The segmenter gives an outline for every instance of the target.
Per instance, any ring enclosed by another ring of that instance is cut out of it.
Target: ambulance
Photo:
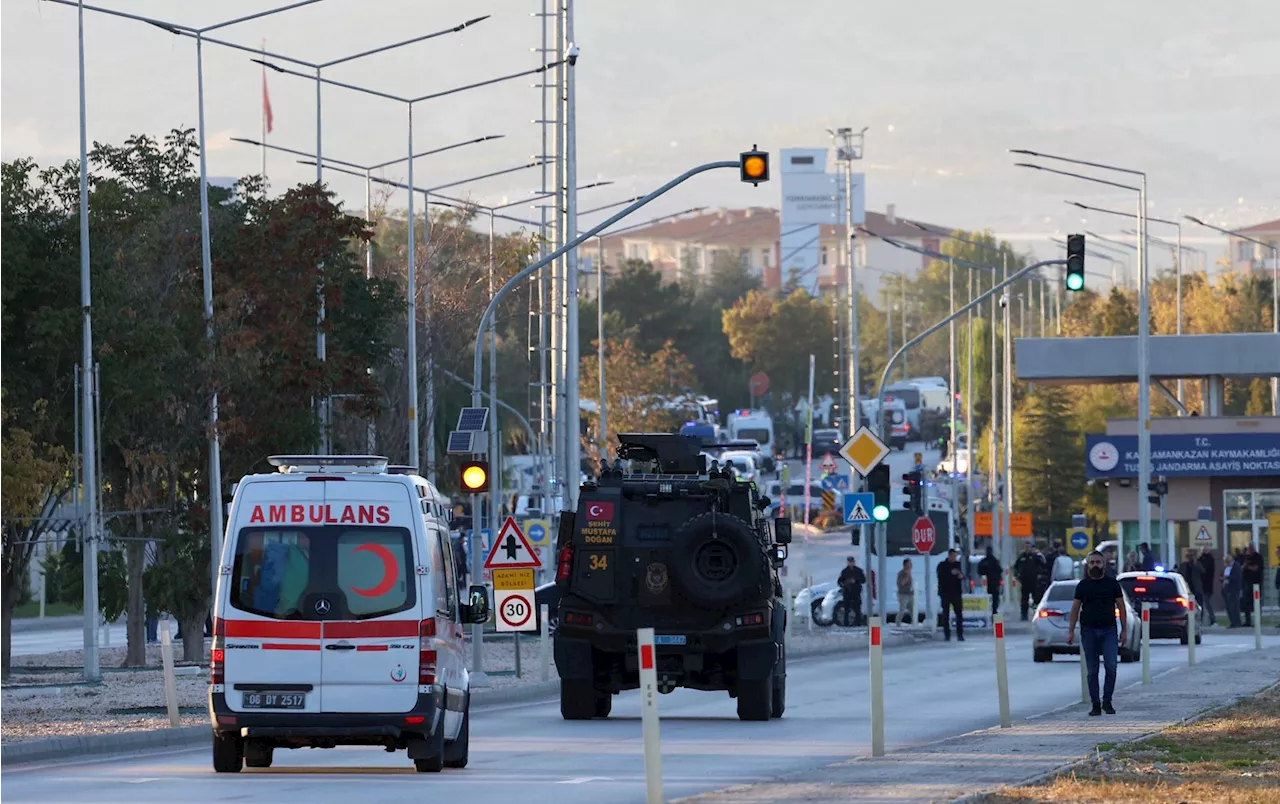
[[[216,773],[271,766],[275,748],[331,748],[341,745],[371,745],[406,751],[419,773],[465,767],[468,761],[470,689],[464,650],[464,625],[488,621],[489,605],[485,586],[460,589],[449,531],[449,501],[410,467],[394,467],[383,456],[273,456],[268,461],[278,472],[245,476],[234,488],[219,568],[208,700],[213,732],[212,761]]]

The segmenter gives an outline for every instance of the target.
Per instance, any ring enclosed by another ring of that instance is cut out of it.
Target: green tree
[[[754,370],[762,371],[770,377],[771,389],[780,397],[782,409],[788,409],[807,393],[809,356],[815,356],[816,372],[825,377],[830,375],[833,355],[831,350],[833,313],[829,305],[800,289],[785,298],[775,299],[761,291],[752,291],[723,313],[723,327],[734,357],[745,362]]]
[[[1059,541],[1064,539],[1084,487],[1084,456],[1081,436],[1072,426],[1069,397],[1062,389],[1049,386],[1039,386],[1034,394],[1027,395],[1015,418],[1016,437],[1012,470],[1016,508],[1032,513],[1038,535]]]

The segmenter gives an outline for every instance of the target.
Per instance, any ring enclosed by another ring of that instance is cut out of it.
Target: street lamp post
[[[1272,268],[1273,332],[1280,333],[1280,247],[1207,223],[1200,219],[1192,216],[1184,216],[1187,220],[1231,237],[1236,237],[1259,246],[1269,249],[1272,254]],[[1280,378],[1273,377],[1271,381],[1272,391],[1272,414],[1280,417]]]
[[[313,4],[322,0],[305,0],[197,28],[173,24],[160,20],[85,4],[82,0],[50,0],[48,1],[77,8],[81,158],[81,244],[82,302],[84,309],[85,422],[86,506],[97,501],[97,488],[93,485],[102,482],[96,475],[96,432],[92,425],[91,383],[92,351],[91,289],[89,263],[87,162],[87,137],[83,15],[86,10],[141,22],[174,32],[195,36],[197,43],[197,85],[203,304],[207,342],[212,350],[214,341],[207,165],[206,157],[202,39],[205,33]],[[216,389],[210,394],[208,407],[209,489],[211,571],[211,601],[219,580],[223,529],[223,507],[221,485],[220,445],[218,431],[218,395]],[[85,619],[84,673],[88,680],[100,678],[97,632],[98,593],[97,584],[97,543],[86,543],[84,558],[85,580]],[[85,536],[89,541],[96,537],[101,523],[91,514]]]
[[[1010,149],[1015,153],[1137,176],[1142,180],[1137,187],[1082,174],[1073,173],[1030,163],[1019,163],[1018,166],[1057,174],[1136,192],[1138,199],[1137,215],[1139,227],[1138,250],[1139,265],[1138,292],[1139,299],[1138,322],[1138,448],[1139,453],[1138,494],[1139,542],[1150,544],[1151,522],[1149,504],[1146,499],[1151,472],[1150,393],[1150,373],[1149,368],[1150,308],[1147,248],[1147,176],[1142,171],[1020,149]]]
[[[417,419],[418,395],[417,312],[415,206],[415,195],[411,190],[409,194],[407,308],[408,390],[409,402],[408,407],[410,464],[421,469],[419,424]],[[418,103],[526,76],[544,73],[554,65],[545,64],[539,67],[417,97],[404,97],[348,83],[325,78],[318,75],[314,77],[255,59],[276,72],[341,87],[364,94],[404,104],[407,111],[407,140],[408,186],[414,187],[413,107]],[[480,578],[479,558],[473,555],[473,575]],[[434,423],[434,412],[429,410],[430,421]]]

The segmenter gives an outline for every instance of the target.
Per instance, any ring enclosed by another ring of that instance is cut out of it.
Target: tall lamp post
[[[1140,183],[1136,187],[1087,175],[1069,172],[1032,163],[1018,163],[1018,166],[1056,174],[1136,192],[1138,205],[1137,214],[1140,235],[1138,239],[1138,294],[1139,298],[1138,323],[1138,439],[1139,457],[1137,514],[1139,521],[1139,542],[1150,544],[1151,522],[1149,504],[1146,500],[1147,490],[1151,475],[1149,338],[1150,334],[1150,303],[1148,265],[1146,242],[1147,234],[1147,178],[1144,172],[1126,168],[1021,149],[1010,149],[1012,153],[1090,167],[1140,177]]]
[[[86,505],[88,510],[95,511],[99,479],[96,475],[96,432],[93,426],[92,385],[89,380],[93,367],[92,344],[91,291],[89,259],[87,156],[87,129],[83,17],[86,10],[141,22],[173,31],[180,30],[197,38],[197,85],[203,302],[207,341],[212,349],[214,340],[207,169],[205,138],[204,90],[201,39],[206,33],[316,3],[322,0],[305,0],[220,22],[197,29],[142,16],[89,5],[80,0],[47,0],[77,9],[81,159],[81,286],[84,321],[83,354],[86,380],[84,386],[85,446],[83,453],[85,464]],[[223,531],[223,507],[221,485],[220,445],[218,431],[218,395],[216,390],[210,395],[208,405],[209,495],[211,558],[211,601],[218,583]],[[85,585],[84,674],[87,680],[97,680],[100,676],[97,622],[98,604],[96,538],[100,524],[95,514],[89,514],[84,555]]]
[[[1220,233],[1246,241],[1270,250],[1272,255],[1272,272],[1273,332],[1280,333],[1280,249],[1274,244],[1270,244],[1208,223],[1198,218],[1189,215],[1183,217],[1192,222]],[[1271,381],[1272,393],[1272,414],[1280,417],[1280,378],[1273,377]]]

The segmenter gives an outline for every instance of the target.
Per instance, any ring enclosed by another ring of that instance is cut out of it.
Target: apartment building
[[[1273,261],[1275,252],[1270,249],[1280,249],[1280,219],[1279,219],[1236,230],[1238,234],[1269,244],[1266,249],[1255,243],[1236,236],[1228,236],[1228,258],[1233,270],[1249,273],[1270,273],[1275,267]]]
[[[583,259],[597,260],[602,248],[606,265],[613,268],[629,260],[647,261],[669,281],[708,276],[718,260],[739,260],[762,278],[767,288],[779,289],[788,278],[781,275],[782,256],[780,252],[781,218],[778,210],[761,206],[742,209],[723,209],[686,215],[611,237],[583,249]],[[859,289],[878,301],[883,277],[890,275],[913,276],[929,263],[927,257],[864,235],[858,238]],[[951,227],[921,222],[918,227],[898,217],[892,204],[883,213],[867,210],[865,229],[908,245],[938,251],[947,237],[933,232],[951,231]],[[821,289],[844,286],[843,226],[821,226],[818,264],[812,267]]]

